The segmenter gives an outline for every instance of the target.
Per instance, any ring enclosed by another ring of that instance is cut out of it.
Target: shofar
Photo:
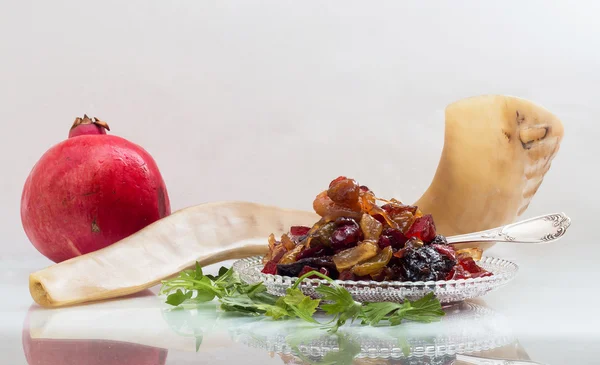
[[[433,214],[438,232],[448,236],[489,229],[512,222],[526,210],[532,198],[537,191],[557,152],[564,133],[561,121],[547,110],[524,99],[497,95],[490,95],[464,99],[447,106],[445,114],[445,142],[440,162],[430,187],[416,203],[422,211]],[[488,248],[492,244],[481,244],[482,249]],[[459,249],[469,245],[458,245]]]
[[[444,148],[436,174],[429,188],[417,203],[424,212],[433,214],[439,232],[446,235],[460,234],[492,228],[508,223],[524,212],[549,168],[563,135],[562,123],[546,110],[526,100],[503,96],[481,96],[463,100],[450,105],[446,110],[446,127]],[[148,288],[192,265],[197,261],[203,266],[225,260],[263,254],[267,251],[266,239],[270,233],[282,234],[292,225],[312,225],[320,218],[314,213],[240,202],[217,202],[184,209],[154,223],[135,234],[101,250],[71,259],[31,274],[29,286],[33,299],[42,306],[55,307],[123,296]]]

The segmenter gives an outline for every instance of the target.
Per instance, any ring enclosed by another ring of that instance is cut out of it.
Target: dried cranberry
[[[311,227],[301,226],[292,226],[290,229],[290,233],[295,236],[301,236],[305,235],[309,232],[310,228]]]
[[[436,230],[434,222],[432,216],[428,214],[421,217],[417,218],[411,226],[406,233],[406,237],[414,237],[418,238],[424,242],[428,243],[434,240],[436,236]]]
[[[453,247],[448,245],[435,244],[431,244],[431,248],[432,246],[437,252],[446,257],[452,260],[456,260],[456,253]]]
[[[482,270],[471,257],[464,257],[459,260],[459,264],[466,270],[472,274],[479,273],[482,271]]]
[[[272,260],[267,262],[261,272],[265,274],[270,274],[275,275],[277,272],[277,262]]]
[[[361,237],[362,232],[358,224],[353,225],[347,225],[337,228],[332,234],[330,238],[330,242],[335,251],[344,248],[348,248],[357,244]]]
[[[382,232],[379,241],[380,248],[384,248],[387,244],[388,240],[393,249],[399,249],[403,248],[408,239],[400,230],[391,228],[385,228]],[[383,237],[383,242],[381,241]]]
[[[382,249],[383,249],[386,247],[391,246],[391,240],[389,237],[382,234],[379,239],[378,242],[379,247]]]
[[[366,192],[370,190],[367,186],[363,185],[362,186],[361,184],[360,189],[362,192]]]

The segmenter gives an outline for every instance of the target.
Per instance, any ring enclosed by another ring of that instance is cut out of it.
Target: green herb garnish
[[[331,332],[335,332],[348,321],[360,320],[362,324],[376,325],[385,320],[391,325],[398,325],[404,320],[408,320],[427,323],[438,320],[444,313],[438,299],[431,293],[416,301],[406,301],[402,304],[390,302],[362,303],[355,302],[349,292],[328,277],[316,271],[312,271],[299,278],[292,287],[287,289],[286,295],[279,297],[268,293],[263,283],[249,284],[243,282],[233,270],[222,267],[217,276],[204,275],[198,263],[194,269],[182,271],[175,279],[163,281],[160,293],[167,294],[166,303],[176,306],[202,303],[218,298],[221,310],[249,315],[263,315],[276,319],[297,318],[323,326]],[[298,287],[302,281],[311,276],[317,276],[330,282],[330,285],[321,285],[315,289],[323,298],[313,299],[303,294]],[[313,317],[318,307],[334,318],[330,322],[320,323]]]

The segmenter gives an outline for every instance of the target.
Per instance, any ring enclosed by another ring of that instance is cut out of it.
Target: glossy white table
[[[28,273],[37,265],[45,265],[46,261],[41,259],[18,266],[14,262],[1,268],[3,300],[0,305],[0,334],[3,358],[1,364],[99,364],[107,365],[126,364],[268,364],[321,362],[350,363],[353,356],[355,364],[520,364],[517,360],[546,364],[599,364],[600,358],[597,321],[593,319],[596,303],[571,302],[569,295],[577,295],[577,284],[567,285],[570,274],[552,284],[543,284],[533,269],[522,268],[519,277],[507,286],[480,299],[449,308],[446,317],[439,323],[427,324],[407,323],[397,327],[374,328],[357,326],[344,327],[340,337],[329,336],[322,330],[294,321],[274,321],[257,318],[229,316],[218,312],[214,303],[204,305],[194,310],[174,310],[155,295],[157,287],[125,299],[60,309],[46,310],[32,303],[26,286]],[[408,361],[404,355],[410,349]],[[500,254],[502,248],[494,248]]]

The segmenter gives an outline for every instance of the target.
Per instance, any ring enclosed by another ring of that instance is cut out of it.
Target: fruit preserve
[[[313,202],[313,209],[322,218],[311,227],[294,226],[278,240],[272,234],[269,238],[269,252],[263,259],[263,273],[297,277],[314,270],[335,279],[346,280],[403,281],[430,281],[473,278],[493,275],[477,265],[476,260],[481,257],[481,251],[477,249],[456,250],[446,242],[444,235],[437,234],[433,217],[420,211],[418,207],[404,204],[395,199],[387,200],[378,198],[368,187],[359,185],[355,180],[341,176],[331,182],[328,189],[319,194]]]

